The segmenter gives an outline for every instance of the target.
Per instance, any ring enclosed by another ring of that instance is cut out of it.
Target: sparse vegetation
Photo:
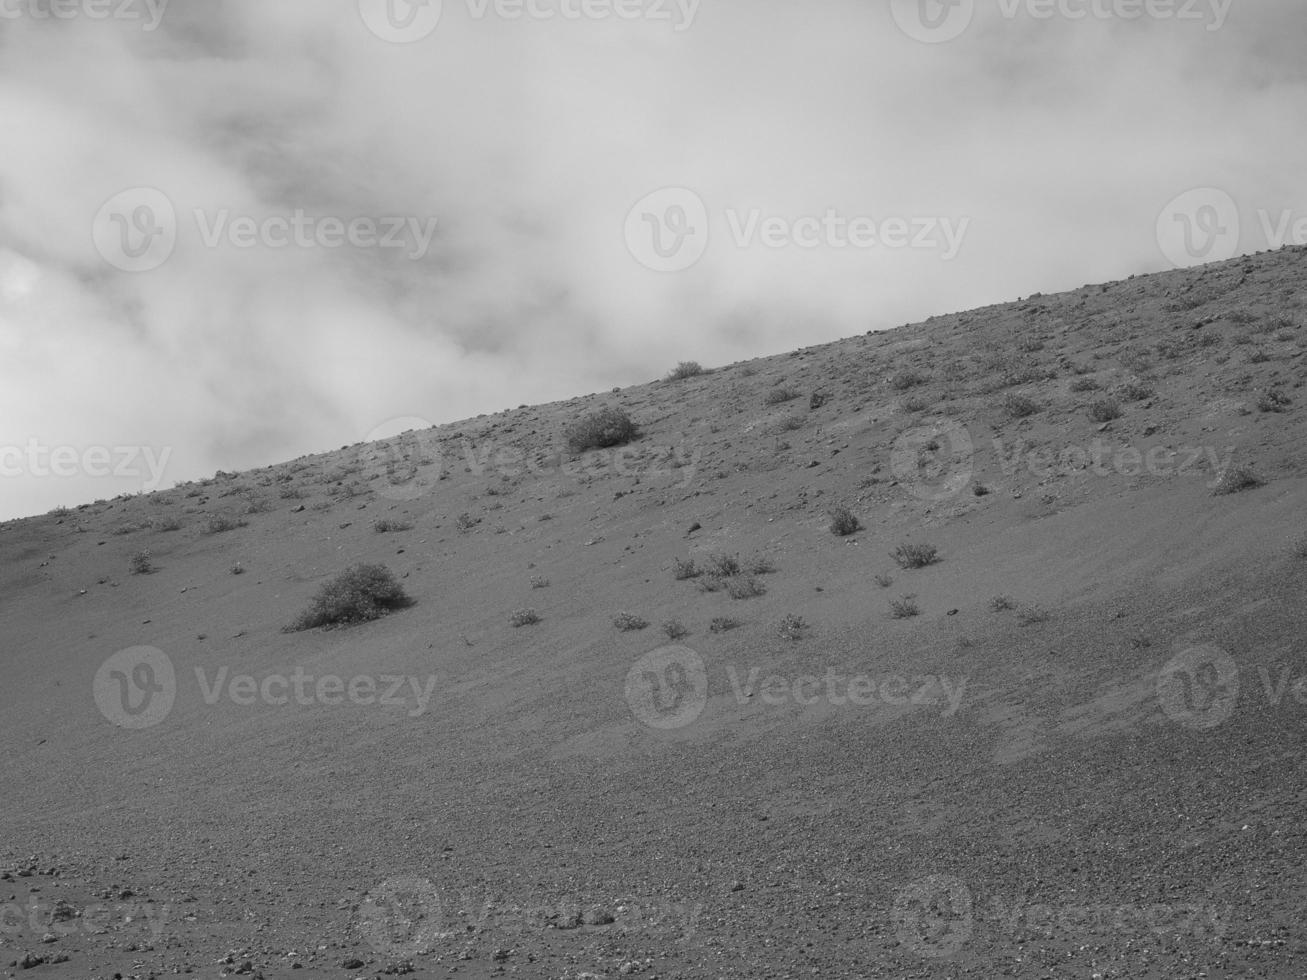
[[[247,526],[247,522],[239,519],[223,515],[217,515],[209,518],[203,529],[203,533],[210,535],[222,533]]]
[[[149,574],[155,571],[150,550],[142,550],[131,555],[129,562],[132,574]]]
[[[674,576],[675,580],[680,581],[691,579],[698,577],[701,573],[693,559],[678,559],[674,559]]]
[[[537,624],[541,622],[541,618],[534,608],[524,608],[513,611],[509,618],[509,623],[511,627],[516,628]]]
[[[910,594],[895,598],[890,601],[890,616],[895,619],[903,619],[915,617],[921,613],[914,594]]]
[[[1262,413],[1279,413],[1286,412],[1292,403],[1292,399],[1277,388],[1271,388],[1262,392],[1258,398],[1257,407]]]
[[[893,584],[894,580],[892,576],[885,574],[877,574],[874,580],[877,586],[881,588],[888,588]]]
[[[1018,622],[1021,626],[1027,626],[1047,621],[1050,617],[1050,612],[1037,605],[1029,605],[1020,607],[1017,618]]]
[[[623,445],[637,438],[639,434],[638,426],[624,409],[614,407],[605,407],[584,416],[565,427],[564,436],[570,450],[575,453],[584,452],[591,449],[606,448]]]
[[[407,531],[413,529],[413,524],[409,522],[385,518],[381,518],[374,521],[373,528],[376,533],[393,533]]]
[[[1213,488],[1213,495],[1226,495],[1262,487],[1265,483],[1251,468],[1244,466],[1236,466],[1228,469],[1221,475]]]
[[[1002,408],[1007,415],[1013,418],[1024,418],[1036,414],[1039,410],[1039,405],[1032,399],[1026,396],[1010,392],[1003,399]]]
[[[618,613],[613,620],[614,627],[620,631],[627,632],[642,630],[648,627],[648,621],[639,616],[632,613],[623,611]]]
[[[1004,594],[993,596],[989,603],[989,608],[995,612],[1000,612],[1009,611],[1016,608],[1016,603],[1012,598]]]
[[[738,556],[729,555],[722,553],[710,555],[707,561],[708,573],[712,576],[724,578],[737,575],[742,571]]]
[[[769,557],[760,554],[750,557],[744,567],[751,574],[758,575],[773,574],[776,570],[775,566]]]
[[[893,389],[897,391],[905,391],[911,388],[922,384],[926,382],[927,378],[919,373],[911,370],[907,370],[896,373],[890,380],[890,384]]]
[[[688,635],[690,631],[679,620],[673,619],[662,624],[662,630],[669,639],[673,641],[680,639]]]
[[[412,602],[393,573],[383,565],[362,563],[352,566],[322,586],[311,602],[310,607],[284,631],[293,632],[323,627],[328,628],[353,625],[375,620],[387,614],[409,606]]]
[[[917,569],[936,563],[940,560],[936,546],[928,544],[903,542],[899,544],[890,555],[902,569]]]
[[[829,528],[832,534],[842,537],[851,535],[862,529],[861,523],[855,514],[845,506],[841,505],[836,507],[829,512],[830,523]]]
[[[531,576],[530,583],[532,590],[547,588],[550,584],[550,579],[540,575]]]
[[[465,512],[459,515],[456,519],[456,526],[460,533],[468,533],[481,522],[481,518],[475,518]]]
[[[729,617],[716,617],[711,620],[709,627],[711,633],[717,633],[727,632],[737,628],[741,625],[737,620]]]
[[[182,525],[181,521],[174,517],[169,517],[165,518],[157,518],[151,524],[152,529],[158,532],[173,532],[181,529]]]
[[[777,633],[781,638],[791,641],[797,641],[803,638],[808,626],[801,616],[788,612],[777,624]]]
[[[239,575],[244,574],[245,570],[243,566],[239,561],[231,566],[230,570],[230,574],[235,575]]]
[[[1089,416],[1092,421],[1099,423],[1106,423],[1122,417],[1123,413],[1119,403],[1113,399],[1100,399],[1093,402],[1089,407]]]
[[[1139,382],[1129,382],[1118,388],[1116,392],[1120,399],[1126,402],[1133,402],[1146,400],[1152,398],[1155,393],[1153,389],[1147,385]]]
[[[698,362],[692,361],[682,361],[668,374],[666,380],[671,381],[683,380],[703,374],[704,370]]]
[[[758,597],[766,594],[766,588],[751,575],[734,575],[723,580],[726,592],[733,600],[740,600]]]
[[[799,393],[796,389],[785,386],[779,386],[770,390],[764,398],[764,403],[769,406],[780,404],[790,401],[799,397]]]
[[[902,406],[905,411],[911,413],[918,413],[927,411],[931,406],[932,402],[926,397],[919,395],[908,395],[902,402]]]

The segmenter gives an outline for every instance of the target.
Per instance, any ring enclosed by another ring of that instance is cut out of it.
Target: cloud
[[[904,35],[883,5],[832,0],[816,7],[764,0],[704,0],[688,25],[652,20],[503,19],[474,0],[445,0],[439,26],[411,45],[380,41],[354,3],[294,0],[167,4],[155,31],[139,19],[92,19],[83,0],[69,19],[35,18],[41,0],[0,0],[0,116],[8,125],[0,167],[0,444],[171,446],[171,480],[266,463],[355,441],[389,418],[414,415],[439,421],[651,379],[683,357],[714,364],[789,349],[941,313],[1166,267],[1153,227],[1166,203],[1189,187],[1215,185],[1232,194],[1245,214],[1243,249],[1259,250],[1257,209],[1303,213],[1303,24],[1290,0],[1233,5],[1220,31],[1198,22],[1030,16],[1030,5],[982,4],[966,33],[947,44],[924,44]],[[701,261],[679,272],[653,272],[635,259],[622,231],[634,202],[669,185],[695,192],[711,224]],[[176,211],[176,247],[157,269],[125,274],[106,262],[91,231],[104,202],[136,186],[162,190]],[[850,247],[822,237],[824,215],[850,219],[968,222],[955,259],[939,248]],[[137,488],[128,481],[41,478],[5,476],[1,517]],[[409,230],[396,248],[331,246],[328,222],[436,221],[429,249]],[[731,227],[818,221],[816,247],[737,245]],[[311,244],[272,247],[263,222],[309,221]],[[254,248],[233,232],[254,223]]]

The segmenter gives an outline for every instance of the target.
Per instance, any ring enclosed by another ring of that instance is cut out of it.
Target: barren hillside
[[[196,975],[609,978],[1298,977],[1307,967],[1303,934],[1307,587],[1307,249],[1286,249],[1230,262],[1043,296],[564,402],[520,408],[273,466],[0,525],[0,601],[6,681],[1,687],[0,960],[14,975],[86,977]],[[358,563],[385,565],[413,602],[363,624],[285,632],[326,582]],[[605,407],[625,411],[640,433],[625,444],[570,452],[564,431]]]

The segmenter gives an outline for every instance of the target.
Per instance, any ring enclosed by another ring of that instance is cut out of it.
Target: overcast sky
[[[1307,18],[1300,0],[785,0],[187,0],[0,0],[0,519],[356,443],[399,416],[442,421],[654,379],[682,358],[717,365],[1006,300],[1307,240]]]

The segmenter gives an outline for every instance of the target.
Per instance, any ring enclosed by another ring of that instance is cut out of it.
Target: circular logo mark
[[[705,664],[697,652],[685,646],[673,645],[659,648],[641,657],[628,672],[625,685],[625,697],[635,717],[646,726],[661,730],[671,730],[688,726],[698,718],[706,706],[708,682]]]
[[[957,496],[971,481],[974,471],[974,445],[967,429],[953,420],[941,419],[907,430],[896,439],[891,452],[891,471],[908,493],[922,500],[940,501]]]
[[[441,445],[430,421],[420,417],[400,417],[383,422],[364,437],[364,443],[377,443],[373,448],[379,453],[384,470],[378,481],[377,493],[384,498],[395,501],[412,501],[426,493],[430,486],[430,481],[418,482],[419,468],[435,465],[437,474],[441,463]]]
[[[895,897],[891,917],[896,936],[903,945],[919,955],[930,957],[944,957],[956,954],[971,937],[973,926],[971,893],[961,880],[950,876],[932,875],[901,890]]]
[[[895,21],[900,30],[910,38],[925,43],[942,43],[955,39],[965,32],[973,20],[975,9],[974,0],[891,0],[891,10]]]
[[[123,650],[108,658],[97,671],[93,683],[93,697],[102,714],[113,724],[127,729],[145,729],[161,723],[172,710],[177,690],[174,667],[169,657],[158,648],[139,646]]]
[[[363,22],[375,36],[390,43],[405,44],[419,41],[430,35],[437,27],[441,18],[443,7],[442,0],[358,0],[358,8]]]
[[[390,878],[364,896],[359,911],[361,931],[364,937],[378,952],[398,956],[420,955],[431,951],[439,940],[456,935],[454,931],[442,931],[442,904],[439,892],[430,880],[412,876]]]
[[[1230,194],[1222,190],[1208,187],[1190,190],[1171,201],[1158,217],[1156,229],[1157,242],[1164,255],[1177,269],[1203,263],[1228,260],[1236,255],[1239,247],[1241,223],[1238,205]]]
[[[168,260],[175,249],[177,237],[177,222],[175,209],[170,199],[159,190],[147,187],[138,187],[122,191],[105,202],[96,214],[92,226],[92,236],[95,247],[102,258],[113,267],[125,272],[146,272],[158,268]]]
[[[633,206],[626,217],[624,233],[628,251],[645,267],[658,272],[678,272],[690,268],[702,258],[708,246],[709,228],[707,208],[699,194],[685,188],[668,187],[647,195]]]
[[[1163,666],[1157,681],[1157,697],[1164,713],[1172,721],[1195,730],[1208,730],[1220,725],[1230,717],[1237,703],[1239,687],[1238,668],[1232,657],[1222,649],[1213,645],[1202,645],[1187,649],[1174,657]]]

